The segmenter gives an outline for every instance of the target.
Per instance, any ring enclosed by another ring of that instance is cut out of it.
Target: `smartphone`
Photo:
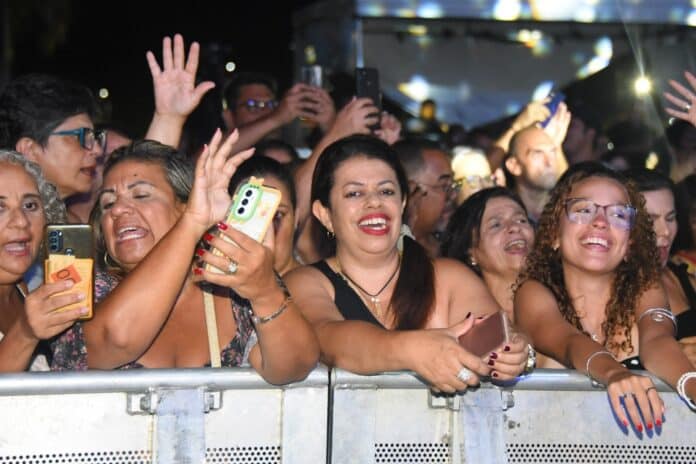
[[[501,310],[497,312],[487,316],[482,321],[477,321],[471,329],[459,337],[459,342],[461,346],[471,353],[479,357],[486,356],[508,340],[509,328],[507,319],[505,315]]]
[[[355,71],[356,97],[361,98],[366,97],[371,99],[374,105],[378,108],[378,112],[373,115],[380,118],[381,114],[382,104],[381,92],[379,82],[379,74],[377,68],[356,68]],[[369,128],[373,131],[379,129],[380,126],[379,121]]]
[[[549,94],[550,100],[546,104],[546,105],[550,112],[550,114],[541,124],[542,127],[546,127],[557,110],[560,103],[565,100],[565,95],[560,92],[552,92]]]
[[[274,188],[263,185],[263,178],[257,178],[252,176],[249,181],[241,185],[234,194],[232,204],[225,220],[228,225],[244,233],[259,242],[262,241],[274,217],[282,196],[281,192]],[[212,266],[206,266],[208,270],[215,272],[222,272]],[[222,252],[212,247],[212,253],[219,256]],[[228,240],[224,234],[220,236]]]
[[[321,66],[317,65],[306,65],[301,67],[301,82],[314,87],[323,88],[323,70]]]
[[[77,258],[92,259],[94,255],[94,242],[92,226],[88,224],[50,224],[46,226],[45,241],[46,255],[57,254],[74,256]]]
[[[44,282],[49,283],[70,279],[76,284],[69,290],[63,293],[82,292],[87,297],[82,302],[71,304],[55,310],[59,312],[65,311],[87,305],[89,311],[79,319],[88,319],[92,317],[93,300],[94,264],[94,242],[91,224],[51,224],[46,227],[45,242],[47,259],[44,264]]]

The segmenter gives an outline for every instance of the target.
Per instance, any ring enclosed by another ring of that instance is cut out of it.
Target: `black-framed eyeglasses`
[[[565,207],[567,218],[572,222],[579,224],[588,224],[594,220],[600,209],[602,209],[609,224],[614,227],[624,230],[630,230],[633,226],[637,210],[632,206],[628,204],[618,204],[600,205],[586,198],[570,198],[565,201]]]
[[[249,111],[253,112],[267,108],[272,110],[278,107],[278,100],[263,100],[249,99],[239,103],[238,106],[246,107]]]
[[[105,147],[106,139],[106,132],[101,130],[96,130],[86,127],[81,127],[81,128],[70,130],[65,130],[52,132],[50,135],[73,136],[77,137],[81,147],[90,151],[94,146],[98,142],[98,146],[103,149]]]

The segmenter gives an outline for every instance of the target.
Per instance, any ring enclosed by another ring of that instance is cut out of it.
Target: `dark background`
[[[162,37],[182,33],[188,50],[191,41],[198,41],[203,49],[199,77],[225,79],[223,67],[227,60],[235,61],[238,70],[267,71],[277,77],[281,89],[288,87],[292,79],[293,46],[292,41],[292,15],[299,9],[317,1],[310,0],[274,1],[236,1],[217,2],[197,1],[155,2],[147,1],[95,2],[80,0],[6,0],[0,4],[4,57],[1,84],[3,80],[28,72],[56,73],[79,81],[89,86],[95,93],[102,87],[110,91],[110,100],[105,106],[105,118],[125,127],[135,136],[143,135],[153,110],[152,86],[145,56],[146,50],[152,50],[161,64]]]

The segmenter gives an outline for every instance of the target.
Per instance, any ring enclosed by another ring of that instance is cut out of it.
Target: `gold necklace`
[[[389,285],[397,274],[400,268],[400,255],[399,253],[396,267],[386,282],[377,292],[373,294],[367,291],[353,280],[342,268],[338,256],[336,256],[337,272],[345,281],[356,288],[365,295],[368,296],[375,309],[379,316],[381,316],[382,310],[380,303],[381,302],[379,296]]]

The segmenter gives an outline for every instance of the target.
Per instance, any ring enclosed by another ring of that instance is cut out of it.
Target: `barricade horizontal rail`
[[[436,395],[410,371],[364,376],[318,366],[304,381],[282,387],[267,384],[253,369],[201,369],[105,371],[78,373],[32,373],[0,375],[0,464],[79,463],[200,463],[298,464],[330,463],[387,464],[406,463],[441,464],[482,463],[696,463],[695,416],[666,384],[654,379],[667,408],[663,426],[653,430],[623,429],[613,416],[605,392],[576,371],[541,369],[513,384],[499,386],[487,383],[458,395]]]

